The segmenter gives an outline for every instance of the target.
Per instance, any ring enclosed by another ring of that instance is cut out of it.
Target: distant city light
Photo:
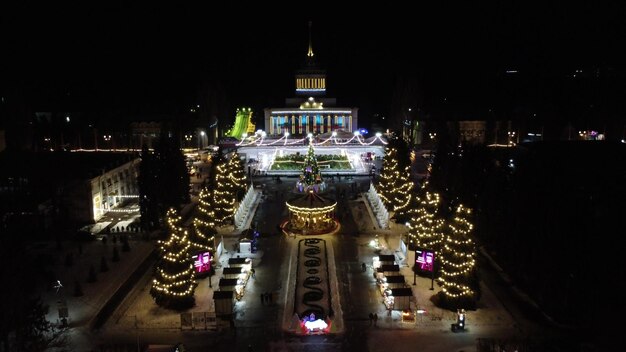
[[[66,116],[65,120],[66,118],[66,122],[70,122],[70,116]]]

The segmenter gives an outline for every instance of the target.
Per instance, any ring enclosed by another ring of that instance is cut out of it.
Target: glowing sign
[[[211,256],[210,252],[202,252],[195,255],[193,256],[194,262],[194,266],[196,270],[197,274],[198,273],[208,272],[210,269],[210,262]]]
[[[422,249],[416,249],[415,253],[416,263],[419,269],[425,271],[432,272],[434,268],[434,253],[432,250]]]

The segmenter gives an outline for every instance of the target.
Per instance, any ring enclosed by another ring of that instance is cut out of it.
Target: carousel
[[[317,235],[333,233],[339,229],[339,225],[336,219],[335,213],[337,203],[333,200],[325,198],[321,195],[326,189],[326,185],[323,180],[319,169],[312,144],[311,143],[304,161],[303,172],[293,191],[298,195],[285,203],[289,212],[289,218],[280,225],[284,233],[290,235]]]

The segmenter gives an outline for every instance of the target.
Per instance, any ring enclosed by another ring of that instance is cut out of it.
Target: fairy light
[[[459,298],[464,297],[471,298],[475,295],[471,287],[472,274],[475,269],[476,261],[475,246],[471,238],[473,227],[469,220],[471,213],[471,209],[459,205],[456,210],[454,217],[449,225],[450,230],[443,243],[440,259],[442,264],[440,278],[443,294],[450,298]]]
[[[218,165],[216,175],[216,187],[213,193],[213,202],[215,214],[214,220],[218,224],[227,224],[234,216],[236,209],[237,194],[247,189],[246,176],[238,153],[234,153],[230,160],[224,161]]]
[[[194,231],[191,232],[190,241],[193,247],[200,251],[213,251],[213,246],[215,235],[217,232],[215,228],[215,213],[213,209],[213,194],[206,188],[199,193],[199,201],[196,214],[193,220],[193,227]]]
[[[394,211],[398,214],[403,214],[409,211],[409,204],[411,204],[412,196],[413,182],[409,180],[410,171],[407,166],[402,172],[398,170],[397,151],[395,148],[388,148],[383,159],[383,167],[377,189],[382,200],[389,211]]]
[[[192,245],[188,237],[188,232],[181,227],[182,219],[176,210],[169,209],[166,216],[167,227],[171,236],[165,241],[159,241],[161,257],[153,278],[151,293],[157,304],[167,306],[176,306],[182,304],[190,305],[193,301],[193,296],[196,284],[194,280],[195,278],[195,273],[190,255]]]
[[[433,250],[438,255],[441,251],[441,244],[443,240],[443,231],[445,223],[442,219],[438,218],[439,207],[441,202],[439,194],[427,190],[427,182],[422,186],[423,196],[417,200],[418,207],[411,212],[412,216],[409,220],[409,236],[410,244],[416,247],[427,248]]]

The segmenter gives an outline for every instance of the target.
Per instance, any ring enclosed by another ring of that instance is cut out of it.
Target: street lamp
[[[200,150],[203,145],[204,137],[206,134],[204,130],[200,130],[202,131],[199,131],[198,146],[198,150]]]
[[[112,138],[112,136],[110,135],[104,135],[103,138],[105,142],[109,145],[109,150],[111,150],[111,147],[110,142]]]
[[[193,136],[190,134],[185,134],[184,139],[185,137],[186,143],[187,148],[190,148],[190,143],[191,145],[190,141],[192,140]]]

